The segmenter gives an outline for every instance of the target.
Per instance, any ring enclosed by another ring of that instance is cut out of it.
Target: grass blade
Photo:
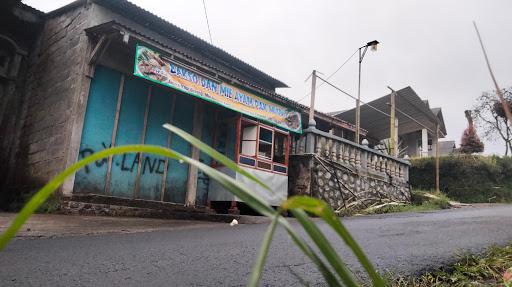
[[[315,252],[296,232],[285,218],[281,217],[279,218],[280,223],[285,229],[292,240],[307,257],[316,265],[318,269],[321,273],[329,286],[334,287],[340,287],[342,286],[331,271],[320,258]]]
[[[264,267],[269,248],[278,222],[279,222],[279,215],[280,214],[276,213],[264,236],[262,244],[256,262],[254,266],[247,286],[252,287],[256,287],[261,277],[262,272]]]
[[[259,281],[277,224],[282,225],[292,240],[299,248],[316,266],[330,287],[346,286],[340,282],[332,271],[309,245],[299,236],[286,219],[277,212],[263,199],[248,187],[225,174],[211,167],[191,158],[164,147],[147,145],[126,145],[107,149],[93,154],[77,162],[56,176],[35,194],[17,215],[5,232],[0,235],[0,251],[4,249],[7,244],[26,221],[34,212],[68,177],[80,169],[101,159],[114,155],[126,153],[140,153],[153,154],[177,160],[195,166],[257,212],[273,219],[265,234],[262,246],[249,280],[249,286],[256,286]],[[374,286],[384,286],[384,282],[368,260],[363,252],[327,204],[321,200],[305,197],[293,197],[282,204],[282,208],[292,211],[299,221],[340,277],[349,286],[358,286],[350,272],[325,237],[304,211],[305,210],[321,217],[330,225],[353,251],[372,279]],[[267,186],[257,178],[240,168],[237,164],[184,131],[166,123],[165,128],[177,134],[209,156],[229,168],[242,174],[271,192]]]
[[[317,226],[312,222],[307,214],[303,210],[299,209],[290,209],[292,213],[318,247],[327,260],[336,271],[340,278],[346,285],[351,287],[355,287],[359,286],[358,284],[338,254]]]
[[[324,201],[314,198],[303,196],[297,196],[290,198],[282,204],[282,209],[302,209],[322,218],[343,240],[351,249],[358,259],[361,264],[368,274],[372,282],[373,286],[385,286],[385,282],[375,269],[372,263],[368,259],[362,249],[357,243],[333,211]]]
[[[212,158],[221,163],[232,170],[237,172],[243,175],[257,183],[264,188],[269,191],[273,193],[274,191],[269,188],[268,186],[255,176],[249,173],[241,168],[233,161],[227,157],[211,147],[196,138],[188,133],[176,127],[169,124],[164,124],[163,127],[172,132],[178,135],[191,144]]]

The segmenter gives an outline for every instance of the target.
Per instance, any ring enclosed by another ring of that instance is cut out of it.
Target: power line
[[[423,127],[429,131],[433,134],[436,133],[428,127],[418,121],[408,114],[395,107],[395,110],[402,114],[419,125]],[[354,99],[356,99],[356,98],[340,88],[336,86],[319,76],[316,77],[321,80],[325,83],[337,90],[350,97]],[[383,114],[388,117],[392,117],[389,114],[365,102],[361,101],[360,102],[377,111]],[[400,94],[396,92],[394,92],[398,95]]]
[[[213,44],[213,43],[210,27],[208,17],[207,10],[205,2],[205,0],[203,0],[203,4],[205,16],[207,24],[208,30],[210,41],[211,44]]]
[[[346,59],[344,63],[340,65],[337,69],[326,78],[328,80],[338,72],[352,57],[356,54],[358,50],[356,50],[351,56]],[[300,102],[309,96],[310,96],[311,93],[309,91],[309,93],[304,96],[304,97],[297,101],[298,102]],[[325,82],[323,82],[318,85],[314,87],[317,88],[321,87],[324,83]]]
[[[316,77],[323,81],[323,83],[326,83],[335,89],[352,98],[356,100],[358,99],[340,88],[336,86],[324,79],[319,76]],[[389,117],[391,116],[387,113],[369,104],[362,101],[359,101],[362,103],[379,112]]]

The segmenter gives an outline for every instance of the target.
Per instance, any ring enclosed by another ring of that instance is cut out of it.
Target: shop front
[[[97,65],[91,82],[84,121],[79,156],[81,158],[108,147],[140,143],[165,146],[210,165],[243,183],[250,184],[245,177],[227,169],[206,155],[201,153],[178,136],[170,134],[161,126],[165,123],[170,123],[192,134],[236,162],[240,167],[258,177],[270,186],[274,193],[256,187],[255,191],[273,205],[277,205],[288,196],[288,161],[291,136],[302,132],[301,116],[299,112],[267,99],[233,81],[213,76],[190,65],[175,60],[172,55],[158,50],[147,44],[137,43],[133,47],[133,73],[122,72],[104,60],[105,65]],[[126,154],[109,158],[88,166],[76,175],[73,193],[78,194],[97,194],[117,197],[158,201],[197,206],[228,206],[233,210],[239,200],[198,170],[180,162],[148,154]]]

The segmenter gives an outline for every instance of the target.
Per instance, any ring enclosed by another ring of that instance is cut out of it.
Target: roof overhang
[[[80,6],[86,5],[89,1],[111,10],[120,15],[122,15],[160,34],[164,37],[171,37],[183,44],[200,50],[207,55],[220,59],[222,63],[239,72],[266,83],[274,88],[284,88],[288,87],[286,84],[265,73],[260,70],[225,51],[213,45],[190,33],[148,11],[126,0],[78,0],[46,14],[50,17],[55,16]]]
[[[177,50],[161,41],[120,23],[115,21],[111,21],[92,27],[88,28],[84,31],[92,38],[99,39],[104,35],[109,37],[116,36],[121,39],[123,36],[128,35],[129,40],[126,44],[135,48],[135,43],[140,42],[149,45],[167,54],[174,59],[182,62],[186,62],[203,72],[207,72],[211,76],[241,87],[257,93],[268,99],[285,106],[295,108],[304,116],[308,116],[310,108],[272,91],[258,86],[253,83],[248,82],[229,73],[181,51]],[[315,110],[315,120],[323,122],[331,126],[349,130],[355,131],[355,126],[347,121],[334,117],[322,112]],[[361,128],[361,134],[366,135],[367,131]]]
[[[440,131],[445,135],[447,135],[446,127],[445,125],[444,118],[442,113],[442,109],[439,107],[437,108],[432,108],[431,110],[438,119],[440,124]]]
[[[436,125],[440,124],[440,138],[444,138],[446,134],[443,121],[431,111],[427,104],[421,99],[411,87],[407,87],[398,91],[395,101],[396,105],[396,117],[398,120],[398,134],[402,135],[417,131],[426,128],[431,135],[435,135],[436,131]],[[390,137],[390,99],[391,95],[389,94],[361,106],[361,126],[368,131],[368,136],[374,139],[379,140],[385,139]],[[335,115],[337,117],[346,121],[353,121],[355,118],[355,108]]]

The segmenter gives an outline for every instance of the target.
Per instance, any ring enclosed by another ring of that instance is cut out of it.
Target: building
[[[448,141],[439,141],[439,155],[442,156],[449,156],[458,154],[455,141],[451,140],[446,140]],[[429,150],[429,155],[427,155],[432,157],[435,156],[435,149],[433,150]]]
[[[396,117],[398,120],[398,144],[401,156],[416,157],[424,157],[432,155],[438,140],[445,137],[447,133],[441,108],[430,108],[428,101],[421,99],[411,87],[406,87],[396,92]],[[368,131],[366,138],[367,138],[372,146],[379,148],[379,143],[390,138],[390,100],[391,94],[379,98],[361,106],[361,127]],[[355,108],[351,110],[331,113],[330,114],[340,119],[350,122],[355,122]],[[436,136],[437,127],[439,127],[439,131]],[[382,150],[386,150],[380,145]]]
[[[235,57],[125,0],[79,0],[54,11],[44,14],[16,1],[11,4],[12,11],[22,10],[35,20],[23,24],[36,26],[26,36],[31,46],[24,54],[31,62],[22,73],[19,86],[14,89],[24,99],[13,104],[17,126],[15,134],[3,129],[0,138],[10,138],[7,170],[10,175],[3,179],[0,206],[6,206],[38,188],[77,160],[108,147],[130,144],[152,144],[165,146],[227,172],[223,167],[176,136],[171,136],[161,125],[170,123],[192,134],[226,155],[248,171],[265,180],[277,193],[273,197],[261,190],[255,190],[275,206],[288,195],[290,146],[301,139],[309,108],[275,93],[275,89],[285,84]],[[101,198],[122,198],[200,207],[228,202],[231,210],[236,212],[237,199],[227,193],[196,169],[175,161],[144,154],[127,154],[102,160],[88,166],[66,181],[59,191],[63,197],[84,200],[91,194]],[[315,117],[318,131],[351,137],[355,132],[354,125],[318,111]],[[24,34],[19,31],[3,31],[0,37],[12,39],[11,34]],[[232,173],[240,182],[245,179]]]
[[[30,81],[28,72],[34,61],[34,50],[44,23],[44,13],[16,1],[7,0],[0,3],[0,203],[7,203],[13,200],[12,194],[8,191],[7,181],[21,187],[21,182],[17,180],[15,172],[16,168],[17,153],[20,142],[21,132],[23,128],[23,119],[26,114],[24,107],[27,103],[27,89],[26,84]]]

